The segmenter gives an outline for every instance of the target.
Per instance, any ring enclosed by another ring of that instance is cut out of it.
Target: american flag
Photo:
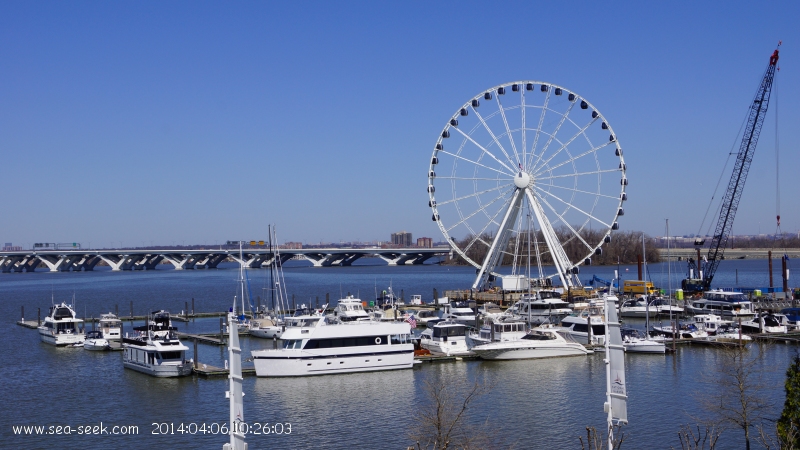
[[[410,325],[413,330],[414,327],[415,329],[417,325],[416,320],[413,314],[411,314],[406,320]]]

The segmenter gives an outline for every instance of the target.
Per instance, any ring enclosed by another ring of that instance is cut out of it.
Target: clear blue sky
[[[426,174],[433,145],[449,117],[468,99],[493,85],[527,78],[560,84],[590,99],[613,125],[624,151],[631,185],[621,228],[662,235],[667,217],[673,234],[696,233],[730,149],[738,150],[737,133],[778,39],[783,40],[777,86],[733,230],[736,235],[775,232],[775,110],[779,111],[782,229],[796,232],[800,227],[797,177],[800,173],[800,2],[762,2],[146,2],[0,2],[0,7],[0,172],[2,224],[0,242],[79,242],[94,246],[222,242],[229,239],[265,239],[267,223],[277,224],[279,241],[387,240],[392,232],[407,230],[417,237],[442,238],[427,207]]]

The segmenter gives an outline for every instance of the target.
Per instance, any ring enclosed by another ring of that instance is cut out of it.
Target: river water
[[[49,448],[53,447],[114,448],[153,446],[164,448],[219,448],[228,440],[217,428],[228,418],[227,378],[192,378],[158,379],[122,368],[121,352],[91,352],[76,348],[56,348],[40,342],[37,332],[15,325],[24,306],[27,319],[35,319],[40,307],[44,316],[50,303],[75,300],[78,315],[88,317],[119,310],[120,315],[140,314],[163,308],[177,314],[194,298],[196,312],[227,310],[239,288],[237,267],[225,263],[217,270],[174,271],[164,266],[149,272],[113,272],[99,268],[93,272],[0,274],[0,303],[2,346],[0,396],[6,404],[0,417],[3,448]],[[602,353],[583,357],[497,362],[474,361],[420,364],[412,370],[280,379],[245,377],[244,420],[263,429],[261,434],[247,436],[249,448],[324,449],[404,449],[413,443],[409,435],[430,399],[426,384],[466,387],[481,383],[488,391],[471,404],[466,420],[467,429],[489,436],[494,448],[579,448],[587,426],[604,429],[605,372]],[[731,389],[719,382],[719,368],[725,358],[718,349],[682,345],[675,355],[626,355],[629,424],[624,427],[625,448],[681,448],[676,435],[681,425],[715,417],[700,406],[713,395]],[[366,301],[391,285],[398,294],[421,294],[427,303],[436,290],[467,288],[476,274],[473,268],[431,265],[388,267],[374,260],[362,260],[352,267],[313,268],[289,263],[284,271],[288,290],[298,303],[323,303],[327,293],[332,300],[351,292]],[[772,405],[766,415],[776,419],[783,407],[785,370],[799,347],[782,344],[750,348],[750,354],[760,354],[756,374],[762,398]],[[722,262],[713,284],[717,286],[768,286],[767,260],[735,260]],[[197,358],[201,363],[223,366],[226,348],[200,344]],[[114,426],[138,426],[137,435],[78,434],[77,426],[100,426],[110,434]],[[218,318],[176,324],[182,332],[218,332]],[[55,433],[58,426],[70,426],[70,434],[15,435],[14,426],[40,425]],[[252,296],[263,295],[268,284],[265,270],[247,271]],[[725,429],[718,448],[743,448],[741,430]],[[648,265],[649,276],[657,286],[669,286],[666,264]],[[617,267],[585,267],[580,278],[612,278]],[[271,346],[271,341],[242,338],[243,354]],[[623,280],[637,277],[635,266],[621,266]],[[684,275],[682,267],[672,266],[674,288]],[[262,432],[266,423],[271,433]]]

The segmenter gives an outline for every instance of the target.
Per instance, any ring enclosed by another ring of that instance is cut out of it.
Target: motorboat
[[[781,323],[781,319],[774,314],[773,313],[764,311],[765,312],[761,312],[750,320],[742,321],[740,325],[743,333],[753,334],[764,333],[787,333],[787,326]]]
[[[484,320],[496,320],[505,313],[502,308],[496,304],[491,302],[487,302],[478,307],[478,317]]]
[[[787,325],[787,329],[796,329],[800,328],[800,307],[793,307],[781,310],[781,314],[786,318],[785,325]]]
[[[620,330],[623,344],[625,351],[631,353],[647,353],[664,354],[666,351],[665,343],[661,340],[656,340],[651,338],[638,330],[630,328],[621,328]]]
[[[285,328],[283,321],[274,316],[265,314],[261,317],[251,320],[250,323],[249,334],[254,337],[270,339],[280,339]]]
[[[446,320],[454,321],[465,325],[474,326],[476,323],[476,317],[475,313],[467,301],[452,301],[443,307],[441,317]]]
[[[697,328],[706,332],[710,336],[714,336],[721,327],[732,324],[732,321],[722,319],[721,316],[713,314],[698,314],[693,317],[693,321]]]
[[[591,352],[583,346],[571,339],[567,339],[557,332],[557,328],[551,324],[545,324],[531,330],[518,339],[490,342],[473,347],[472,351],[483,359],[501,360],[528,359],[585,355]]]
[[[654,318],[658,312],[657,308],[652,305],[652,299],[650,299],[646,296],[639,296],[635,298],[623,301],[619,308],[619,317],[642,318],[647,317]]]
[[[104,336],[103,331],[99,330],[94,330],[87,333],[84,341],[83,348],[87,350],[94,351],[102,351],[110,349],[110,345],[108,340]]]
[[[160,337],[168,336],[178,329],[173,326],[169,312],[164,310],[159,310],[151,313],[145,326],[134,327],[134,331],[144,334],[148,332]]]
[[[680,307],[675,304],[673,304],[671,299],[665,299],[662,297],[657,297],[650,302],[650,308],[655,308],[657,312],[657,315],[668,316],[671,314],[674,315],[678,315],[683,314],[684,308]]]
[[[691,339],[704,338],[708,337],[708,333],[706,331],[699,329],[695,323],[688,322],[690,323],[679,323],[676,330],[674,325],[669,325],[654,327],[652,329],[658,334],[670,338]]]
[[[417,306],[423,305],[422,296],[419,294],[414,294],[411,296],[411,300],[410,305]]]
[[[192,371],[192,360],[187,360],[185,354],[188,348],[180,342],[172,329],[163,326],[157,332],[155,323],[153,329],[139,330],[132,336],[126,336],[122,338],[123,352],[123,367],[156,377],[177,377],[190,375]]]
[[[48,314],[38,329],[41,341],[52,345],[61,346],[79,346],[84,343],[85,337],[83,330],[83,320],[77,318],[74,310],[72,306],[62,302],[61,304],[51,306]]]
[[[334,309],[333,313],[337,320],[345,322],[362,320],[370,320],[370,314],[363,308],[363,304],[361,300],[351,295],[348,295],[344,298],[339,300],[338,303]]]
[[[604,309],[601,302],[591,300],[588,307],[574,312],[561,320],[561,326],[567,329],[565,332],[578,342],[582,344],[603,345],[605,341],[606,329],[604,314]],[[591,340],[588,336],[591,331]],[[617,297],[611,296],[615,299]]]
[[[439,319],[438,313],[434,310],[426,309],[421,309],[414,312],[413,314],[418,326],[426,326],[429,320],[435,319]]]
[[[113,340],[120,340],[122,337],[122,321],[113,313],[109,312],[108,314],[101,314],[98,324],[98,330],[102,332],[103,338],[110,341]]]
[[[472,355],[466,341],[466,336],[467,326],[463,323],[452,320],[444,320],[434,323],[428,321],[428,328],[421,333],[420,338],[420,346],[435,355],[460,356]]]
[[[251,352],[257,376],[266,377],[285,377],[388,370],[412,368],[414,347],[409,322],[351,321],[347,322],[335,321],[330,316],[318,315],[307,315],[292,318],[293,326],[287,328],[282,337],[283,345],[278,349],[255,350]]]
[[[704,339],[712,342],[731,343],[745,343],[753,340],[750,336],[741,332],[741,329],[732,324],[728,324],[723,324],[718,327],[714,335],[711,335]]]
[[[476,346],[493,342],[500,342],[521,339],[527,332],[529,327],[527,323],[523,321],[506,318],[506,320],[498,320],[486,322],[479,330],[467,333],[467,344],[470,349]]]
[[[725,318],[746,318],[754,316],[754,312],[752,304],[742,292],[724,291],[719,289],[705,292],[701,298],[692,300],[686,302],[685,309],[688,313],[695,314],[704,314],[709,313],[719,315]]]
[[[527,321],[533,325],[545,323],[557,323],[574,311],[569,307],[567,302],[561,299],[561,294],[555,291],[538,291],[530,294],[523,294],[518,301],[507,310],[505,314]]]

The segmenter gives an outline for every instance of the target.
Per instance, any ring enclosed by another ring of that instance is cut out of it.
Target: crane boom
[[[700,285],[703,291],[709,290],[716,270],[723,257],[732,226],[752,160],[769,104],[773,81],[778,60],[779,52],[776,48],[772,55],[759,87],[749,109],[749,116],[740,147],[727,189],[721,205],[720,212],[715,231],[707,255],[707,261]]]

